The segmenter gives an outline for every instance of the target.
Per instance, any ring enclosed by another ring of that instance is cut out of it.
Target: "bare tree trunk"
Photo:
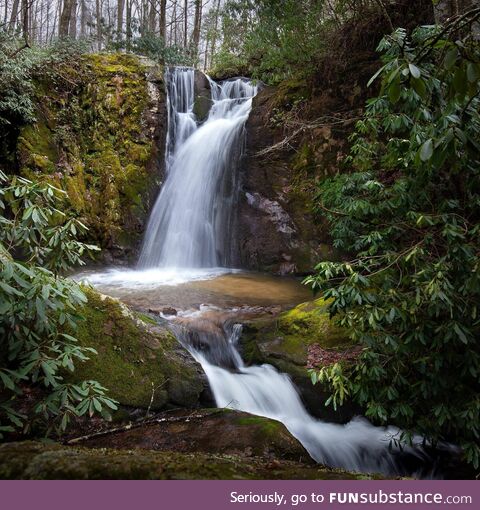
[[[86,36],[87,16],[87,9],[86,0],[81,0],[81,4],[80,23],[81,36],[84,37]]]
[[[155,32],[156,22],[156,0],[149,0],[150,4],[149,6],[148,19],[148,31],[149,33],[153,33]]]
[[[130,51],[131,47],[132,33],[132,24],[131,26],[132,18],[132,0],[126,0],[126,51]]]
[[[125,0],[118,0],[117,11],[117,42],[121,42],[123,38],[123,18],[124,14]]]
[[[178,45],[177,36],[177,1],[175,0],[174,4],[173,13],[173,20],[174,40],[174,45]]]
[[[3,21],[5,27],[7,25],[8,15],[8,0],[5,0],[4,11],[4,19]]]
[[[160,3],[160,19],[159,34],[162,39],[163,39],[164,44],[166,44],[166,8],[167,0],[161,0]]]
[[[69,30],[69,36],[74,39],[78,38],[77,37],[77,16],[78,4],[78,0],[74,0],[73,2],[70,21]]]
[[[195,0],[195,10],[194,25],[192,37],[193,47],[193,55],[196,59],[198,57],[198,53],[200,37],[201,24],[202,10],[202,0]]]
[[[74,0],[64,0],[63,7],[60,17],[59,28],[59,37],[62,38],[68,37],[71,19]]]
[[[19,0],[14,0],[11,13],[9,27],[10,31],[14,30],[18,19],[19,9]]]
[[[22,0],[22,8],[21,6],[22,12],[22,33],[25,44],[29,44],[30,29],[29,24],[30,18],[29,14],[30,14],[31,1],[27,0]]]
[[[101,20],[102,16],[101,15],[101,11],[100,0],[96,0],[96,16],[97,38],[97,48],[100,52],[101,49],[102,43],[102,31]]]
[[[184,48],[186,49],[188,45],[188,0],[185,0],[184,3]]]

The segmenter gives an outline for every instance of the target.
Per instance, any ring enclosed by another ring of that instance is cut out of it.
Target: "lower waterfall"
[[[324,422],[311,416],[306,410],[296,389],[289,376],[279,372],[271,365],[245,366],[237,347],[242,328],[240,324],[226,325],[223,336],[208,335],[208,337],[196,338],[189,329],[174,324],[172,328],[179,341],[186,347],[201,365],[206,374],[218,407],[233,409],[281,421],[293,436],[297,438],[313,459],[319,463],[334,467],[363,472],[379,472],[389,476],[399,476],[412,475],[412,470],[405,466],[409,464],[418,466],[429,460],[421,445],[422,437],[415,437],[413,446],[399,446],[398,442],[400,431],[397,427],[376,427],[360,416],[344,425]]]

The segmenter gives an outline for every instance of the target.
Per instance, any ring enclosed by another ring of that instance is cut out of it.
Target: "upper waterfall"
[[[212,105],[207,120],[201,125],[197,124],[193,111],[194,101],[194,70],[189,68],[172,68],[166,71],[168,102],[168,130],[166,144],[166,179],[150,216],[138,264],[140,268],[188,268],[229,266],[230,260],[230,239],[234,209],[238,188],[237,163],[243,147],[244,126],[250,112],[253,98],[258,88],[242,78],[219,83],[210,80]]]

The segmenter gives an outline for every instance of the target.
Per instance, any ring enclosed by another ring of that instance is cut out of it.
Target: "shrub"
[[[467,28],[479,9],[443,28],[432,26],[419,27],[410,37],[402,28],[382,40],[378,49],[383,52],[384,65],[373,79],[382,78],[381,95],[368,103],[364,118],[357,124],[350,161],[354,173],[341,175],[320,184],[317,207],[329,218],[336,247],[354,255],[349,262],[322,262],[306,281],[332,301],[329,311],[364,349],[358,364],[336,365],[312,374],[313,379],[331,382],[333,389],[332,402],[340,403],[348,395],[366,407],[367,416],[380,423],[393,422],[405,428],[403,439],[409,439],[411,431],[420,432],[433,442],[443,439],[456,441],[463,446],[467,460],[478,467],[480,462],[479,436],[480,432],[480,222],[480,49]]]

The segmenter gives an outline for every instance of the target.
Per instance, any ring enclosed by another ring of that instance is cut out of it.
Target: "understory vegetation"
[[[395,423],[405,428],[404,437],[418,431],[431,441],[448,440],[460,443],[469,462],[478,468],[480,461],[480,385],[480,315],[480,217],[480,47],[470,34],[471,23],[480,16],[477,8],[443,27],[435,26],[419,27],[410,35],[400,28],[383,39],[379,46],[384,65],[372,79],[381,81],[381,94],[368,102],[364,117],[357,124],[347,168],[353,170],[323,181],[318,188],[318,207],[329,219],[335,246],[354,257],[345,262],[321,262],[306,282],[332,300],[329,311],[363,348],[363,354],[355,364],[336,364],[312,372],[312,380],[330,383],[334,391],[332,401],[335,406],[352,397],[365,407],[367,416],[379,423]]]
[[[30,432],[33,426],[48,433],[53,429],[62,433],[74,417],[99,413],[109,419],[109,409],[116,409],[116,403],[106,396],[104,387],[91,379],[75,385],[64,381],[64,371],[73,371],[76,363],[83,362],[96,353],[93,349],[79,346],[74,335],[81,317],[77,311],[87,300],[79,284],[58,274],[83,262],[82,257],[96,247],[76,241],[77,235],[86,229],[77,219],[69,218],[60,210],[65,208],[63,192],[49,185],[37,184],[19,177],[8,178],[0,171],[0,336],[2,340],[0,379],[0,433],[19,431]],[[35,389],[39,393],[32,409],[21,409],[18,404],[24,393]]]

